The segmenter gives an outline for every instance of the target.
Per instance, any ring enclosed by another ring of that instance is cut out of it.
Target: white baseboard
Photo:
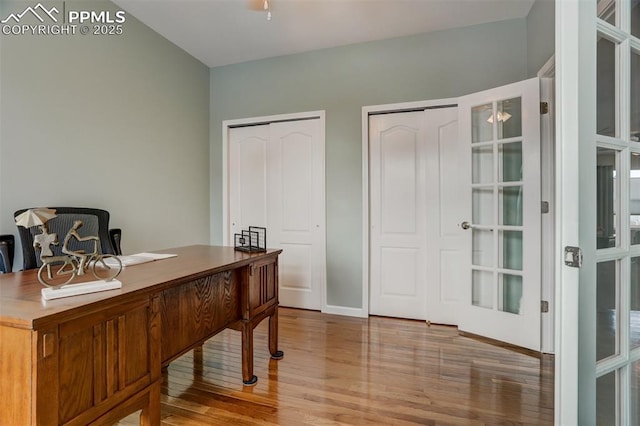
[[[366,312],[361,308],[344,307],[340,306],[330,305],[326,305],[322,311],[323,313],[339,315],[355,317],[366,318],[368,317],[368,312]]]

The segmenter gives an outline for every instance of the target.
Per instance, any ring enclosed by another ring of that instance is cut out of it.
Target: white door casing
[[[325,307],[325,205],[324,182],[324,114],[310,113],[310,116],[293,115],[229,121],[224,123],[225,133],[224,152],[228,155],[225,170],[226,180],[224,234],[226,244],[233,244],[233,234],[252,226],[266,226],[267,247],[283,248],[283,252],[279,259],[279,299],[282,306],[321,310]]]
[[[465,281],[460,312],[460,330],[540,351],[540,276],[541,272],[540,235],[540,151],[539,80],[535,78],[459,98],[459,127],[460,141],[466,144],[468,153],[462,164],[471,171],[470,187],[465,196],[472,201],[472,208],[466,221],[472,226],[467,230],[471,254],[468,258],[470,276]],[[510,110],[512,115],[503,115]]]

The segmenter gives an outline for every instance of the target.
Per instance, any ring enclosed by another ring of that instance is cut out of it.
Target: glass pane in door
[[[630,330],[629,334],[630,338],[630,346],[631,350],[640,347],[640,257],[632,257],[630,260],[630,314]]]
[[[493,164],[493,145],[485,145],[478,147],[474,147],[472,150],[472,183],[490,183],[494,181],[493,172],[494,169]]]
[[[616,418],[617,406],[616,401],[617,377],[616,370],[598,378],[596,382],[596,424],[599,426],[611,426],[616,425]]]
[[[472,143],[491,141],[493,138],[493,123],[492,125],[493,109],[492,104],[487,104],[481,105],[472,108],[471,114],[472,126]]]
[[[523,286],[522,283],[522,276],[506,274],[500,274],[499,281],[502,290],[501,305],[499,308],[501,311],[515,314],[520,314],[521,307]]]
[[[616,26],[615,17],[615,0],[598,0],[598,17],[603,20],[604,20],[612,25]]]
[[[597,133],[601,135],[609,136],[613,137],[617,136],[616,95],[616,47],[615,43],[607,39],[600,37],[597,43]]]
[[[630,405],[631,409],[630,418],[630,424],[635,425],[640,425],[640,361],[637,361],[630,364]]]
[[[500,207],[499,222],[500,225],[515,226],[522,226],[523,220],[523,210],[522,206],[523,202],[523,191],[522,186],[511,186],[509,187],[504,187],[499,189],[499,209]]]
[[[631,62],[630,103],[630,140],[636,142],[640,142],[640,52],[631,51]],[[636,9],[640,14],[640,1],[636,3]]]
[[[517,182],[522,181],[523,160],[522,157],[522,142],[512,142],[514,143],[499,144],[499,155],[500,159],[499,164],[498,179],[502,182]]]
[[[474,270],[472,272],[472,304],[475,306],[491,309],[493,308],[493,272]]]
[[[629,205],[630,237],[630,244],[635,245],[640,244],[640,153],[636,152],[631,152],[630,157],[630,169],[629,192]]]
[[[636,0],[632,0],[631,5],[631,34],[636,37],[640,38],[640,1]]]
[[[597,151],[596,193],[597,199],[597,248],[600,249],[618,246],[618,239],[616,233],[617,226],[616,225],[617,213],[619,210],[617,196],[617,183],[615,178],[617,165],[617,152],[611,149],[605,148],[598,148]]]
[[[494,224],[494,204],[493,187],[489,187],[487,188],[473,188],[472,193],[472,220],[473,224],[490,225]]]
[[[596,359],[599,361],[619,353],[619,341],[618,337],[619,329],[619,302],[618,279],[618,270],[616,261],[608,261],[598,263],[597,268],[597,307],[596,342]]]
[[[497,102],[497,111],[495,116],[497,123],[498,139],[504,139],[518,137],[522,136],[522,118],[521,97],[514,98],[500,101]]]
[[[482,230],[473,228],[472,231],[472,264],[476,266],[485,266],[490,267],[494,266],[493,255],[493,231],[489,230]]]
[[[500,231],[499,240],[499,249],[501,253],[499,267],[506,269],[517,270],[522,270],[523,264],[523,231],[504,231]]]

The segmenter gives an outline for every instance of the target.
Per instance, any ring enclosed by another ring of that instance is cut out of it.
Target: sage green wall
[[[531,9],[527,17],[527,51],[528,77],[535,77],[544,64],[554,55],[555,49],[555,0],[536,0]]]
[[[527,47],[526,18],[329,49],[214,68],[210,70],[211,116],[210,126],[212,243],[221,243],[222,237],[222,120],[326,109],[327,304],[331,305],[360,308],[362,296],[362,197],[361,114],[362,106],[453,97],[521,80],[527,77]]]
[[[11,212],[24,207],[61,205],[98,207],[111,211],[111,226],[123,228],[123,248],[127,253],[209,242],[209,68],[127,14],[123,35],[100,36],[88,35],[59,36],[0,35],[0,233],[17,233]],[[97,1],[66,1],[66,10],[120,10],[113,3]],[[13,12],[20,13],[29,2],[3,2],[0,6],[2,18]]]

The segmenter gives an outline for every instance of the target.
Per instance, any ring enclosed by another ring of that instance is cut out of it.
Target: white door
[[[271,231],[267,219],[267,177],[269,130],[269,125],[262,125],[258,126],[238,127],[229,130],[229,160],[230,164],[229,183],[229,216],[231,224],[229,241],[233,244],[233,235],[252,226],[267,227],[267,232]],[[267,244],[271,247],[275,242],[268,233],[267,238]]]
[[[324,146],[320,139],[320,120],[310,120],[279,122],[270,124],[269,159],[269,185],[268,204],[269,227],[273,239],[283,251],[279,260],[280,304],[284,306],[320,310],[323,304],[322,293],[324,278],[324,214],[325,210],[324,179]]]
[[[233,235],[251,226],[266,227],[267,247],[283,248],[283,252],[279,259],[279,299],[282,306],[320,310],[323,305],[323,294],[325,274],[324,135],[319,119],[279,122],[254,126],[229,128],[229,232],[228,241],[233,242]]]
[[[464,234],[457,226],[464,214],[455,193],[460,187],[457,168],[451,166],[457,159],[457,108],[436,108],[420,111],[375,115],[369,117],[370,165],[370,314],[428,320],[435,323],[455,324],[459,291],[459,250]]]
[[[461,227],[466,228],[471,252],[467,259],[469,275],[464,281],[459,329],[468,332],[538,351],[540,350],[540,301],[541,251],[540,169],[539,80],[536,78],[459,98],[459,126],[460,142],[466,145],[466,155],[460,162],[461,166],[471,170],[468,190],[462,195],[471,201],[471,212]]]
[[[424,111],[376,115],[369,118],[370,154],[370,294],[370,314],[417,319],[426,319],[426,299],[425,284],[426,276],[426,142],[424,124]]]
[[[468,185],[465,175],[469,170],[459,167],[461,157],[465,155],[466,146],[458,142],[458,111],[456,107],[432,109],[426,111],[427,117],[425,124],[427,143],[427,264],[428,276],[426,281],[427,301],[427,320],[433,323],[457,325],[459,316],[458,309],[461,283],[466,279],[467,275],[461,266],[468,252],[466,233],[459,225],[464,219],[469,207],[470,200],[462,196]]]

